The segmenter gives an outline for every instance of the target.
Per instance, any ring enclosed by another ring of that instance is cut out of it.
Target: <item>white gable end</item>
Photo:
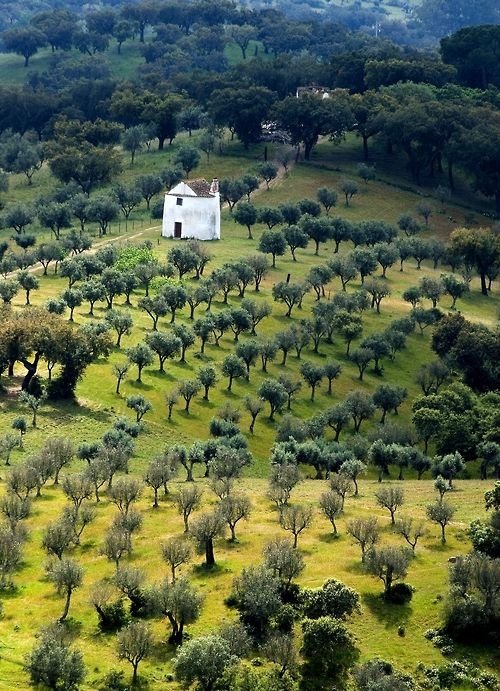
[[[196,193],[190,188],[188,184],[184,182],[180,182],[175,186],[167,193],[170,195],[177,196],[190,196],[197,197]]]
[[[165,194],[162,228],[162,236],[178,239],[220,240],[220,197],[216,180],[210,185],[204,180],[193,180],[191,184],[184,181],[177,184]]]

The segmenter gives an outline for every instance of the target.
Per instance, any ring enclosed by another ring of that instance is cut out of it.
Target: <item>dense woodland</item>
[[[498,276],[500,268],[500,11],[496,2],[247,2],[104,2],[91,5],[36,0],[6,3],[0,22],[0,453],[4,465],[0,486],[0,635],[10,653],[0,652],[0,688],[171,688],[287,690],[497,689],[500,633],[500,363]],[[219,176],[223,218],[221,242],[165,241],[158,236],[164,193],[181,179]]]

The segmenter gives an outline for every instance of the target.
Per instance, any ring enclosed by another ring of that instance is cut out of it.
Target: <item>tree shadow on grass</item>
[[[427,549],[433,552],[437,552],[445,554],[448,552],[452,555],[453,551],[451,547],[446,543],[442,543],[439,537],[436,541],[430,544],[426,544]]]
[[[39,496],[32,495],[32,507],[34,508],[34,512],[39,513],[35,511],[39,505],[43,503],[49,503],[57,500],[60,498],[55,494],[52,493],[48,490],[53,489],[54,485],[50,485],[46,487],[43,487]],[[55,488],[59,487],[56,484]]]
[[[90,419],[96,422],[108,423],[111,417],[112,417],[108,411],[103,409],[97,410],[90,407],[84,403],[74,402],[73,403],[65,402],[63,403],[55,404],[49,409],[41,410],[38,415],[39,419],[48,418],[52,420],[55,416],[62,417],[66,416],[74,422],[80,418]]]
[[[173,376],[168,374],[167,371],[160,371],[159,369],[155,369],[155,370],[148,372],[149,377],[162,381],[170,380],[171,381],[175,379]]]
[[[213,362],[214,358],[206,353],[202,353],[198,351],[198,352],[193,353],[192,356],[193,357],[198,360],[204,362]]]
[[[129,381],[127,382],[129,386],[133,387],[135,389],[142,391],[146,391],[153,390],[155,387],[149,384],[145,384],[144,382],[139,382],[137,380],[133,381]]]
[[[149,656],[150,659],[154,660],[156,664],[168,663],[173,659],[178,649],[176,646],[168,642],[170,630],[164,632],[162,635],[162,639],[155,642],[152,647]]]
[[[208,401],[202,398],[196,401],[204,410],[212,410],[218,406],[213,401],[209,400]]]
[[[226,538],[224,542],[224,546],[226,550],[240,552],[249,544],[244,535],[240,538],[238,533],[234,542],[231,537]]]
[[[195,576],[205,578],[209,578],[216,577],[224,573],[228,573],[229,569],[222,563],[217,563],[212,567],[207,567],[204,562],[193,566],[192,571]]]
[[[385,628],[396,628],[401,625],[405,625],[412,614],[412,608],[410,604],[397,604],[389,602],[384,598],[382,594],[364,593],[361,596],[362,602],[376,618],[380,622],[385,625]]]
[[[260,424],[265,426],[268,430],[273,431],[275,430],[277,421],[276,419],[272,420],[269,417],[269,407],[267,404],[265,407],[265,412],[264,416],[259,416],[258,420]]]
[[[0,594],[2,601],[11,600],[16,598],[22,594],[23,589],[14,583],[11,583],[0,588]],[[23,561],[16,566],[15,573],[20,573],[25,565],[26,563]]]
[[[63,623],[64,631],[67,636],[73,641],[77,639],[81,634],[83,628],[83,624],[79,621],[75,619],[70,615]]]
[[[323,533],[319,535],[319,540],[324,543],[329,544],[336,544],[341,539],[341,535],[340,534],[336,534],[336,535],[332,532],[328,532],[330,533]]]
[[[85,554],[88,553],[93,553],[96,547],[96,541],[94,540],[90,540],[88,541],[84,541],[78,546],[81,553]]]
[[[364,569],[364,564],[360,561],[362,560],[357,560],[355,561],[351,561],[345,564],[346,568],[351,572],[358,574],[366,574],[365,567]]]
[[[191,401],[190,406],[189,412],[186,411],[184,407],[178,410],[177,415],[183,418],[186,422],[192,420],[190,421],[195,421],[198,419],[198,415],[196,415],[193,411],[192,406],[194,401]],[[183,401],[181,405],[184,405]]]
[[[169,426],[169,427],[176,428],[180,425],[179,424],[176,420],[173,413],[171,418],[170,420],[166,419],[164,420],[165,424]]]

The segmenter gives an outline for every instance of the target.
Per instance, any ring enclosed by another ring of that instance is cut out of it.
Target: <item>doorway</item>
[[[182,236],[182,223],[180,222],[175,222],[174,225],[174,238],[181,238]]]

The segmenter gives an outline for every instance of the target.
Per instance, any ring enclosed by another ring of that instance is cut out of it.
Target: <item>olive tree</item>
[[[10,525],[4,524],[0,526],[0,589],[4,589],[11,584],[11,575],[16,569],[22,558],[21,534],[17,527],[17,520],[14,524],[14,531],[12,528],[13,522],[11,513],[11,518]],[[5,501],[3,505],[5,508]],[[21,513],[21,517],[24,517]]]
[[[314,680],[315,688],[340,688],[349,668],[355,663],[358,654],[353,636],[342,622],[329,616],[313,619],[305,619],[302,624],[303,636],[303,642],[301,653],[305,662],[302,667],[303,678]]]
[[[143,396],[139,394],[135,394],[127,397],[126,402],[127,407],[133,410],[136,414],[136,423],[140,423],[143,419],[144,415],[152,409],[152,403]]]
[[[228,377],[228,385],[227,390],[231,392],[233,379],[245,377],[247,370],[244,360],[235,353],[231,353],[224,358],[221,368],[223,374]]]
[[[311,388],[311,402],[314,402],[314,398],[316,389],[320,384],[325,374],[324,368],[308,361],[305,361],[301,366],[300,371],[302,376],[307,383]]]
[[[192,548],[190,542],[183,537],[175,537],[175,536],[168,539],[161,547],[162,555],[165,562],[170,566],[172,583],[176,582],[176,570],[181,566],[189,561],[192,555]]]
[[[69,611],[72,593],[81,585],[83,578],[83,569],[76,562],[64,558],[53,562],[48,566],[47,576],[54,584],[58,593],[66,597],[64,609],[59,621],[62,622],[66,619]]]
[[[362,563],[365,563],[367,552],[374,547],[379,537],[379,528],[376,518],[371,517],[366,519],[360,518],[350,520],[347,525],[347,533],[352,537],[354,541],[358,543],[361,549],[361,559]]]
[[[418,541],[426,532],[425,528],[422,521],[417,521],[409,516],[401,516],[396,522],[396,530],[405,540],[410,546],[414,553]]]
[[[151,365],[154,359],[152,350],[146,343],[140,343],[139,344],[131,348],[127,351],[127,355],[130,362],[131,363],[137,366],[138,371],[137,382],[142,383],[142,372],[145,367]]]
[[[143,622],[137,621],[130,624],[119,632],[117,641],[118,653],[119,658],[127,660],[133,667],[132,685],[135,685],[137,681],[137,672],[139,664],[150,652],[153,644],[153,638],[149,626]]]
[[[398,508],[404,504],[404,492],[402,488],[390,485],[392,486],[382,487],[375,493],[377,503],[380,507],[385,508],[390,512],[391,518],[391,524],[395,526],[395,514]]]
[[[366,471],[366,465],[360,460],[356,458],[345,460],[340,467],[339,472],[344,475],[350,478],[354,486],[354,496],[358,496],[359,492],[358,481],[359,476]]]
[[[179,646],[183,643],[184,629],[185,625],[196,621],[200,614],[203,597],[185,578],[170,582],[165,580],[156,588],[153,595],[156,607],[160,613],[168,619],[171,627],[171,632],[169,638],[169,642]]]
[[[329,579],[324,582],[320,588],[313,589],[303,588],[303,611],[305,616],[311,619],[316,619],[323,616],[330,616],[340,620],[346,619],[354,613],[359,611],[359,603],[360,597],[355,591],[336,579]]]
[[[51,467],[54,478],[54,484],[57,485],[59,481],[59,475],[60,471],[71,463],[75,455],[75,448],[71,439],[67,437],[53,437],[46,440],[40,452],[47,462]]]
[[[194,638],[186,642],[180,647],[174,660],[175,675],[177,680],[188,687],[196,682],[202,691],[213,691],[215,685],[223,676],[226,669],[237,660],[232,654],[229,643],[219,635],[210,634]]]
[[[117,335],[116,347],[120,348],[121,344],[121,340],[124,335],[130,335],[133,324],[132,318],[129,312],[120,310],[111,309],[106,312],[105,321],[110,327],[116,331]]]
[[[229,527],[231,532],[231,541],[233,542],[237,541],[235,529],[238,522],[243,519],[247,520],[251,511],[252,505],[249,497],[245,495],[232,494],[224,497],[221,501],[218,508],[222,517]]]
[[[193,485],[180,488],[175,498],[177,507],[178,513],[182,515],[184,523],[184,532],[189,533],[189,518],[192,512],[200,506],[203,491],[199,488]]]
[[[274,379],[267,379],[262,382],[257,393],[260,398],[269,403],[270,409],[269,419],[274,421],[274,415],[282,410],[288,399],[288,396],[285,389],[281,383]]]
[[[291,492],[301,479],[300,473],[297,464],[286,460],[281,463],[273,463],[271,469],[271,476],[269,482],[268,496],[276,505],[280,511],[287,506],[290,498]]]
[[[113,373],[116,378],[117,382],[115,392],[118,396],[120,394],[120,390],[121,384],[126,378],[129,368],[129,363],[125,361],[121,361],[113,365]]]
[[[209,391],[217,382],[217,374],[215,368],[210,365],[199,368],[197,375],[197,378],[204,390],[203,400],[209,401]]]
[[[19,402],[24,405],[31,410],[32,416],[32,427],[36,429],[37,423],[37,416],[39,411],[46,399],[46,396],[43,392],[40,396],[36,396],[26,391],[22,391],[19,395]]]
[[[330,481],[330,489],[334,492],[340,497],[341,501],[341,510],[344,510],[345,497],[352,489],[352,482],[351,478],[347,475],[341,472],[332,474]]]
[[[293,547],[297,549],[298,540],[298,536],[307,528],[311,526],[313,515],[313,510],[311,506],[292,505],[294,506],[285,506],[280,513],[279,520],[281,527],[285,530],[292,533],[293,537]]]
[[[60,560],[62,560],[64,552],[70,547],[73,542],[73,532],[69,523],[62,519],[57,519],[46,526],[42,539],[42,545],[49,555],[55,556]]]
[[[153,490],[154,496],[153,508],[155,509],[159,508],[158,497],[158,492],[162,486],[166,489],[168,481],[172,478],[173,471],[168,460],[164,454],[155,457],[149,462],[144,479],[145,484]]]
[[[441,540],[442,544],[446,544],[446,535],[445,533],[446,527],[452,519],[456,510],[454,506],[445,501],[438,501],[428,505],[426,509],[426,514],[429,520],[441,526]]]
[[[81,652],[77,650],[73,650],[64,642],[63,629],[61,625],[47,628],[38,639],[37,643],[26,658],[26,669],[33,685],[42,685],[55,690],[76,691],[85,676],[85,669]]]
[[[338,534],[336,520],[341,514],[343,510],[342,506],[343,502],[341,497],[334,491],[331,490],[321,494],[319,501],[319,507],[327,519],[331,522],[333,529],[333,533],[335,536]]]
[[[123,528],[112,525],[106,532],[102,549],[102,553],[111,561],[115,563],[116,570],[120,569],[119,568],[120,561],[125,554],[128,553],[130,545],[129,537],[127,533]]]
[[[139,499],[142,491],[142,484],[139,479],[128,477],[124,477],[118,479],[109,490],[109,497],[111,502],[115,504],[122,515],[127,516],[133,503]]]
[[[245,409],[250,413],[251,420],[249,428],[249,431],[252,435],[254,432],[254,428],[256,420],[258,416],[263,409],[264,403],[261,398],[253,398],[249,396],[246,396],[244,401]],[[17,446],[17,439],[16,444]]]
[[[384,583],[384,597],[390,596],[392,586],[394,581],[402,579],[406,576],[408,567],[413,557],[413,551],[406,547],[387,546],[374,549],[369,550],[365,564],[368,573],[379,578]]]
[[[300,575],[305,567],[304,559],[301,553],[293,547],[289,540],[280,538],[276,538],[265,545],[262,552],[265,566],[279,579],[284,589],[288,589],[293,579]]]
[[[191,533],[197,544],[198,551],[205,554],[205,566],[208,568],[214,567],[216,563],[215,560],[213,543],[215,538],[224,536],[224,530],[225,526],[224,519],[218,511],[214,511],[210,513],[206,512],[201,515],[197,520],[192,522],[191,527]]]
[[[251,566],[243,569],[242,573],[233,581],[233,595],[242,622],[253,634],[257,638],[263,638],[268,630],[271,618],[277,614],[281,606],[280,583],[277,577],[265,566]]]

